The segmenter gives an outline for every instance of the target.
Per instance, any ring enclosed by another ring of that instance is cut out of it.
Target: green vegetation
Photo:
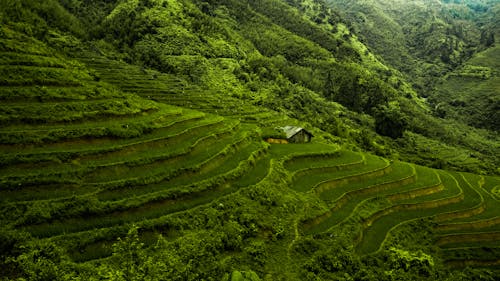
[[[498,155],[494,143],[498,143],[498,123],[495,115],[498,110],[498,73],[493,70],[498,68],[499,56],[497,40],[500,36],[498,19],[500,8],[500,4],[494,0],[442,1],[421,0],[415,1],[381,0],[356,1],[352,0],[327,0],[328,4],[336,9],[350,24],[350,28],[369,48],[382,57],[387,64],[398,69],[419,95],[426,98],[427,108],[435,118],[430,118],[407,109],[408,104],[400,102],[404,105],[401,109],[409,119],[406,124],[408,130],[397,144],[391,146],[397,147],[404,160],[441,169],[455,169],[477,173],[481,170],[496,170],[493,166],[486,168],[477,152]],[[493,149],[489,152],[480,148],[487,146]],[[498,163],[498,159],[494,155],[491,163]],[[310,5],[303,5],[302,9],[309,10]],[[380,126],[377,132],[382,133],[384,127]]]
[[[444,120],[430,114],[438,112],[412,88],[421,77],[409,80],[397,60],[388,65],[360,40],[356,24],[318,0],[205,1],[197,0],[48,0],[1,0],[0,19],[0,280],[433,280],[495,280],[499,273],[500,241],[498,154],[498,135],[472,120]],[[484,32],[478,42],[461,36],[448,54],[430,41],[442,34],[441,25],[423,22],[434,35],[423,41],[426,53],[404,53],[401,62],[413,55],[436,65],[437,70],[456,64],[443,83],[457,79],[495,82],[496,68],[488,62],[496,48],[489,31],[496,12],[489,1],[471,1],[462,15],[459,3],[444,5],[443,14],[456,12],[458,20],[484,21]],[[269,144],[263,139],[284,137],[278,126],[299,125],[314,134],[311,144]],[[455,19],[442,25],[457,28]],[[383,21],[396,26],[388,16]]]

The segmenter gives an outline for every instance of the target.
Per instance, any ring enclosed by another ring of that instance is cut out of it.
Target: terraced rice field
[[[316,142],[307,144],[269,145],[261,140],[259,126],[288,125],[296,121],[280,114],[251,105],[232,97],[212,96],[189,87],[185,80],[112,60],[89,53],[76,60],[55,56],[53,51],[42,43],[5,29],[6,37],[0,40],[0,222],[13,228],[26,231],[36,239],[53,241],[63,246],[75,261],[81,262],[103,258],[111,254],[111,245],[117,237],[124,236],[132,224],[141,226],[141,239],[147,243],[160,234],[172,239],[183,234],[180,229],[171,226],[176,217],[209,205],[221,206],[220,198],[227,198],[268,181],[284,186],[287,193],[307,203],[290,215],[295,222],[294,233],[289,233],[290,245],[300,236],[334,234],[341,229],[352,229],[350,236],[358,255],[371,254],[384,248],[387,237],[405,223],[428,217],[435,222],[434,237],[444,259],[452,266],[499,266],[500,260],[499,178],[436,170],[404,162],[392,161],[366,153],[346,150],[336,145]]]
[[[269,172],[268,144],[260,140],[255,125],[243,123],[237,120],[151,101],[100,82],[88,68],[78,61],[55,57],[52,51],[40,42],[13,32],[2,46],[0,68],[1,129],[0,199],[1,221],[15,228],[26,231],[36,238],[75,242],[71,237],[78,237],[78,253],[74,253],[75,259],[84,260],[101,257],[110,253],[105,241],[113,241],[134,223],[146,225],[153,224],[159,229],[163,223],[154,221],[164,216],[196,208],[260,182]],[[136,91],[150,89],[151,81],[134,85]],[[131,91],[133,80],[120,77],[123,86]],[[72,250],[71,243],[63,242]],[[35,46],[25,49],[26,44]],[[149,236],[146,230],[142,236]]]
[[[350,233],[356,246],[356,251],[361,255],[373,253],[382,248],[388,232],[395,231],[401,224],[418,219],[431,218],[436,222],[436,245],[443,248],[442,256],[452,266],[496,266],[500,257],[496,249],[499,237],[499,219],[498,202],[491,191],[497,183],[497,178],[460,173],[451,173],[400,162],[384,163],[383,159],[359,153],[338,151],[327,155],[319,153],[288,159],[284,166],[293,174],[291,187],[299,192],[314,195],[324,203],[325,211],[315,216],[304,219],[300,227],[302,235],[329,233],[333,235],[343,232],[339,229],[357,229],[357,233]],[[473,254],[474,251],[484,251],[485,255]]]
[[[124,92],[137,94],[145,98],[169,104],[202,111],[238,120],[242,122],[273,127],[274,126],[283,126],[297,123],[297,121],[287,117],[288,116],[260,107],[256,106],[224,93],[216,93],[190,86],[189,78],[185,77],[179,77],[155,71],[134,66],[108,59],[90,51],[82,53],[79,60],[95,70],[99,78],[119,88]]]

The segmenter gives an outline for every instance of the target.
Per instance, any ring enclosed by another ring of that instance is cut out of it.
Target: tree
[[[44,241],[34,241],[29,244],[24,246],[22,255],[21,254],[13,260],[22,273],[23,276],[27,278],[27,280],[41,281],[70,280],[73,274],[68,266],[70,262],[69,258],[65,254],[63,250],[52,242]]]
[[[407,128],[408,124],[408,121],[406,117],[401,111],[398,104],[396,102],[392,102],[387,106],[383,106],[376,108],[374,112],[376,132],[382,135],[390,137],[394,139],[402,137],[404,132]]]
[[[146,272],[144,267],[147,257],[144,251],[144,244],[140,242],[138,232],[138,227],[133,226],[129,231],[124,239],[119,238],[117,242],[113,246],[113,254],[111,258],[111,262],[107,265],[100,268],[100,272],[103,277],[108,280],[125,281],[145,280]]]

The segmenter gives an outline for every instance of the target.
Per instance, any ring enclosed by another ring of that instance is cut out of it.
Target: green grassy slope
[[[131,92],[141,92],[143,96],[187,107],[193,106],[227,116],[244,107],[248,114],[237,118],[278,125],[287,116],[310,124],[338,137],[336,141],[351,143],[380,155],[397,157],[424,165],[480,173],[495,173],[496,158],[487,152],[493,149],[498,137],[451,121],[444,122],[430,115],[432,109],[427,102],[417,97],[415,91],[402,74],[385,64],[363,43],[345,20],[321,1],[288,1],[272,0],[243,2],[230,0],[219,2],[178,0],[141,2],[133,1],[97,1],[99,6],[62,1],[63,5],[82,21],[95,23],[89,31],[86,50],[70,51],[71,55],[79,58],[91,67],[95,67],[101,79]],[[412,153],[414,142],[432,150],[452,149],[463,151],[456,159],[445,152],[431,153],[424,151]],[[144,80],[157,80],[152,89],[144,89]],[[129,67],[122,62],[132,62],[140,67]],[[462,136],[462,130],[472,131],[468,136]],[[193,103],[192,98],[206,101]],[[89,19],[89,13],[95,13],[95,18]],[[267,110],[279,111],[278,115]]]
[[[131,94],[125,94],[101,82],[96,82],[86,67],[78,62],[54,55],[55,51],[43,43],[7,27],[2,27],[2,58],[10,58],[2,61],[2,93],[1,164],[0,170],[2,221],[6,226],[25,231],[35,238],[58,236],[106,227],[120,227],[126,223],[139,222],[196,207],[232,193],[243,187],[255,184],[265,177],[270,162],[266,157],[267,146],[256,138],[257,127],[237,121],[195,111],[153,102]]]
[[[339,139],[307,123],[258,105],[253,99],[201,87],[188,77],[139,67],[88,50],[88,45],[69,52],[76,58],[70,58],[54,44],[34,39],[21,27],[4,24],[0,30],[1,77],[0,179],[0,277],[9,280],[128,280],[237,280],[238,274],[250,276],[255,280],[323,280],[350,279],[391,280],[397,277],[408,280],[450,280],[467,274],[467,280],[498,274],[499,251],[495,245],[500,240],[497,207],[499,178],[433,169],[405,162],[392,160],[337,144]],[[262,141],[263,128],[290,124],[308,126],[316,136],[310,144],[270,145]],[[160,1],[177,9],[176,1]],[[159,1],[147,1],[155,6]]]

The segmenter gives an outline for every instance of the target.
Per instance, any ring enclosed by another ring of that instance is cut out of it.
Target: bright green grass
[[[28,178],[31,173],[39,173],[31,177],[42,182],[45,177],[53,177],[55,172],[62,177],[65,176],[62,180],[70,180],[72,176],[80,177],[86,182],[93,182],[100,181],[99,178],[103,181],[109,181],[115,178],[124,178],[132,176],[138,176],[142,174],[144,170],[153,171],[153,167],[160,167],[161,170],[171,162],[179,162],[182,156],[185,158],[190,157],[189,153],[199,145],[203,145],[203,130],[197,130],[189,131],[194,133],[187,136],[177,136],[168,140],[174,140],[175,143],[163,142],[150,142],[144,146],[144,150],[140,149],[142,145],[130,147],[130,145],[124,149],[112,152],[99,154],[99,158],[93,157],[89,159],[83,157],[79,159],[78,163],[60,164],[49,164],[43,169],[32,169],[28,166],[28,170],[20,169],[17,167],[11,169],[19,175],[13,179],[20,177]],[[224,134],[234,127],[228,126],[221,129],[213,130],[211,134]],[[196,136],[201,133],[201,136]]]
[[[500,215],[500,208],[499,201],[490,193],[486,191],[487,186],[478,186],[477,181],[481,180],[480,176],[464,173],[460,173],[463,180],[470,184],[474,184],[473,188],[483,197],[485,210],[479,214],[469,217],[465,218],[455,219],[451,221],[447,221],[442,224],[463,225],[464,229],[468,229],[467,228],[468,223],[480,222],[486,220],[497,219]]]
[[[390,166],[387,161],[381,158],[374,156],[366,155],[366,164],[358,168],[351,170],[341,170],[337,172],[327,173],[322,173],[315,175],[308,175],[300,177],[294,180],[291,186],[292,189],[302,192],[308,191],[320,185],[320,184],[338,181],[345,179],[346,183],[353,182],[357,181],[357,177],[364,176],[370,177],[370,173],[371,174],[386,168]]]
[[[318,233],[326,231],[330,228],[343,223],[349,224],[353,219],[356,224],[360,223],[360,218],[366,218],[380,210],[373,207],[373,201],[379,201],[384,204],[378,204],[384,208],[385,208],[395,205],[390,203],[390,201],[382,201],[378,199],[405,194],[417,193],[421,190],[436,186],[442,182],[433,169],[420,166],[415,166],[417,180],[416,182],[403,185],[377,192],[375,196],[368,194],[363,196],[349,197],[348,201],[342,205],[339,209],[334,205],[335,211],[330,214],[332,215],[318,225],[309,226],[311,229],[305,232],[310,233]],[[397,200],[390,200],[393,202],[397,202]]]
[[[332,208],[331,214],[319,223],[311,226],[307,226],[305,232],[309,234],[314,233],[321,233],[338,224],[348,218],[361,202],[365,202],[366,198],[381,197],[399,192],[408,190],[409,184],[405,183],[398,184],[398,181],[405,179],[414,175],[414,171],[411,165],[397,161],[389,173],[380,177],[335,188],[319,194],[320,198],[328,203]],[[391,187],[380,189],[379,187],[389,183]],[[348,199],[346,201],[338,201],[342,198]]]
[[[138,154],[139,158],[135,158],[136,162],[113,163],[95,171],[84,178],[88,182],[101,182],[126,179],[128,178],[145,177],[157,175],[168,169],[174,167],[178,169],[182,167],[178,164],[197,163],[191,161],[198,161],[206,158],[197,158],[196,156],[201,155],[197,152],[207,151],[214,152],[213,150],[209,150],[209,146],[215,146],[215,141],[204,141],[206,136],[202,135],[198,138],[194,136],[185,142],[178,145],[157,151],[153,150],[142,155]],[[229,131],[213,132],[215,139],[230,132]],[[204,155],[209,156],[209,154]]]
[[[121,63],[90,55],[91,59],[87,58],[82,60],[97,70],[101,79],[115,85],[124,91],[136,93],[147,98],[216,114],[239,120],[243,122],[258,124],[264,126],[272,126],[289,124],[289,120],[276,112],[247,104],[238,99],[216,93],[211,93],[199,94],[199,91],[191,91],[184,80],[168,75],[162,74]]]
[[[447,172],[441,171],[437,171],[440,177],[445,188],[443,191],[436,193],[431,194],[416,198],[401,200],[397,202],[400,204],[414,204],[422,202],[429,201],[437,200],[448,197],[453,197],[458,196],[463,193],[462,187],[459,182],[457,178]],[[473,201],[471,206],[475,205]]]
[[[9,65],[30,66],[45,67],[64,68],[68,68],[68,63],[58,58],[47,56],[24,54],[16,52],[0,52],[0,65]]]
[[[257,162],[240,178],[236,178],[223,183],[210,192],[198,193],[194,195],[199,198],[196,200],[188,196],[179,198],[180,204],[175,204],[171,201],[160,201],[152,204],[159,204],[164,213],[177,211],[177,212],[203,204],[204,202],[209,203],[222,197],[238,190],[238,189],[256,184],[264,178],[268,174],[269,170],[270,158],[268,156],[258,159]],[[79,262],[97,259],[109,256],[112,252],[111,245],[116,238],[111,239],[109,238],[102,241],[97,241],[76,247],[70,254],[73,260]],[[144,236],[141,232],[140,236],[142,241],[144,241]],[[168,237],[175,235],[168,231]],[[138,209],[134,209],[134,212],[137,213]],[[78,241],[83,241],[83,239],[78,239]],[[162,228],[157,226],[155,229]],[[166,230],[161,231],[165,234]],[[147,208],[153,207],[152,205]]]
[[[45,55],[50,56],[53,52],[46,45],[35,39],[18,32],[10,29],[3,25],[0,29],[0,52],[10,52],[26,54],[39,55]]]
[[[33,102],[76,101],[93,100],[117,98],[123,97],[123,93],[117,91],[99,84],[90,82],[80,87],[40,86],[42,87],[34,86],[20,86],[8,87],[6,86],[0,87],[0,99],[3,103],[7,104],[21,101],[24,102]]]
[[[280,124],[281,125],[286,124],[286,120],[280,115],[275,112],[259,107],[247,105],[240,100],[216,93],[207,93],[200,95],[198,90],[191,93],[186,84],[186,82],[172,76],[158,73],[121,63],[90,55],[91,59],[87,58],[81,59],[85,62],[97,70],[101,79],[115,85],[124,91],[136,93],[144,97],[168,103],[212,113],[236,119],[243,122],[259,124],[265,126]]]
[[[400,199],[402,195],[406,195],[410,197],[420,197],[425,195],[418,193],[423,190],[428,190],[429,188],[436,187],[442,183],[440,178],[435,170],[422,166],[417,165],[413,165],[416,173],[416,178],[415,182],[407,185],[404,191],[400,191],[396,192],[390,194],[389,198],[392,202],[396,202],[401,201],[407,199]]]
[[[13,38],[7,39],[3,38],[0,42],[0,51],[5,53],[6,52],[12,52],[32,55],[39,56],[48,56],[52,51],[46,46],[38,41],[23,35],[22,34],[23,39],[27,39],[25,41],[17,39],[11,39]],[[6,30],[2,28],[2,31]],[[6,34],[2,32],[4,35]]]
[[[124,139],[116,139],[104,138],[87,140],[83,139],[74,141],[68,140],[58,143],[49,143],[41,145],[31,146],[24,146],[21,153],[16,152],[15,155],[20,155],[25,158],[37,155],[50,155],[58,153],[64,154],[67,153],[74,153],[80,156],[109,151],[112,151],[138,145],[138,144],[152,142],[177,134],[191,127],[193,122],[198,123],[205,114],[199,112],[182,110],[182,111],[163,112],[157,116],[155,128],[151,133],[141,135],[140,137]],[[12,150],[12,146],[4,146],[0,145],[0,149],[4,164],[6,157]],[[202,122],[210,122],[221,121],[220,117],[211,116],[204,118]]]
[[[456,203],[449,203],[441,206],[430,208],[425,208],[414,210],[401,210],[394,212],[392,212],[377,219],[368,228],[364,230],[363,238],[357,246],[356,251],[362,254],[366,254],[374,252],[378,250],[385,239],[386,235],[391,229],[404,222],[415,219],[434,216],[441,213],[444,213],[470,207],[470,204],[463,204],[463,201]],[[443,200],[447,198],[453,198],[461,193],[460,187],[452,188],[452,186],[456,183],[451,175],[448,175],[441,171],[440,175],[443,183],[447,188],[445,191],[434,194],[430,196],[425,196],[410,200],[404,200],[407,201],[417,201],[410,204],[415,204],[419,205],[419,202],[424,203],[427,201],[436,200]]]
[[[207,149],[200,150],[196,152],[192,156],[182,161],[182,167],[174,166],[170,176],[162,177],[149,184],[143,185],[138,185],[133,188],[120,187],[120,186],[107,190],[102,191],[98,195],[99,199],[104,200],[115,200],[124,197],[136,196],[165,189],[188,184],[196,179],[201,180],[213,176],[214,170],[217,171],[228,166],[233,167],[242,159],[239,157],[249,157],[239,150],[235,152],[236,157],[231,157],[231,152],[227,155],[220,154],[220,152],[247,137],[241,130],[240,133],[224,139],[212,139],[213,145],[207,146]],[[206,169],[201,168],[193,170],[188,167],[196,166],[201,167],[204,163],[208,164]],[[214,169],[214,165],[209,166],[212,161],[217,161],[218,169]]]
[[[127,64],[97,56],[94,54],[84,54],[85,58],[81,58],[80,60],[97,70],[99,77],[103,80],[112,84],[116,84],[119,88],[125,91],[148,95],[152,92],[155,93],[161,92],[166,93],[172,93],[176,91],[172,89],[184,88],[186,82],[175,76],[157,72],[157,71],[142,69],[136,66],[132,66]]]
[[[9,126],[16,124],[28,123],[32,124],[37,123],[49,124],[54,123],[80,123],[92,120],[107,118],[111,118],[118,121],[121,118],[129,118],[134,115],[137,116],[150,110],[154,110],[156,108],[139,103],[134,103],[129,100],[121,99],[113,100],[99,100],[71,102],[49,102],[16,104],[0,105],[0,110],[4,115],[0,116],[0,125]]]
[[[473,179],[467,179],[463,173],[451,173],[458,182],[462,189],[464,196],[464,203],[467,202],[471,207],[468,209],[458,210],[454,212],[448,213],[451,215],[455,214],[462,215],[472,211],[477,210],[482,207],[485,203],[484,195],[480,190],[478,181],[480,177]],[[470,221],[470,218],[460,219],[453,219],[452,217],[451,221],[453,222],[466,221]]]
[[[238,187],[244,187],[256,184],[262,180],[266,176],[267,176],[270,170],[270,158],[267,154],[265,157],[262,157],[256,161],[251,168],[251,170],[247,172],[240,178],[234,181],[231,185]]]
[[[415,146],[413,146],[405,152],[405,158],[412,160],[414,160],[409,162],[415,162],[422,161],[422,158],[435,159],[446,159],[450,166],[461,167],[469,167],[473,169],[477,168],[482,170],[484,165],[479,159],[470,156],[473,151],[465,148],[449,146],[443,142],[436,140],[432,140],[417,134],[409,133],[411,137],[416,139]],[[468,133],[471,135],[477,136],[477,139],[480,139],[478,146],[493,147],[496,145],[494,140],[481,139],[479,135],[472,133]],[[482,157],[493,159],[490,155],[494,155],[495,153],[488,152],[488,154],[482,154]],[[429,166],[434,162],[428,162]],[[421,156],[418,157],[414,156],[417,154]]]
[[[310,156],[296,157],[289,160],[285,162],[285,168],[291,172],[301,171],[305,172],[310,169],[314,169],[326,167],[331,167],[341,165],[351,164],[356,163],[363,163],[363,158],[362,154],[352,152],[343,150],[337,152],[332,150],[332,152],[327,152],[315,154],[311,154]]]
[[[394,162],[391,166],[391,171],[384,175],[374,178],[352,183],[327,190],[318,194],[321,199],[327,202],[334,202],[343,196],[351,192],[356,191],[364,190],[368,191],[374,187],[386,183],[397,182],[401,180],[415,175],[415,172],[412,166],[406,163],[400,162]]]
[[[215,127],[222,126],[221,122],[222,118],[208,118],[193,124],[190,122],[179,121],[154,133],[142,136],[138,138],[113,142],[111,139],[96,141],[77,143],[66,143],[66,145],[56,145],[37,146],[34,150],[25,149],[32,153],[18,154],[4,154],[2,158],[5,166],[10,161],[15,163],[24,162],[32,158],[37,162],[42,162],[44,156],[49,160],[58,158],[53,155],[62,155],[63,158],[77,159],[78,163],[69,169],[74,169],[83,166],[106,166],[123,163],[131,162],[138,159],[143,159],[153,153],[159,154],[155,149],[164,149],[170,145],[185,141],[185,138],[193,137],[202,132],[204,127]],[[32,166],[28,166],[30,172],[24,171],[19,165],[15,165],[10,168],[5,168],[0,170],[0,175],[21,175],[38,174],[43,173],[44,169],[50,171],[54,169],[58,171],[64,170],[64,166],[72,165],[71,163],[65,164],[52,163],[47,167],[39,163],[39,169],[33,169]],[[193,127],[198,127],[199,130],[189,130]],[[65,151],[65,147],[72,148]],[[192,119],[185,119],[185,121],[194,120]],[[5,146],[5,151],[10,147]],[[166,154],[162,150],[161,153]]]
[[[384,239],[380,233],[384,233],[392,228],[392,227],[397,226],[398,222],[402,222],[406,220],[410,220],[423,217],[432,216],[437,214],[450,212],[452,210],[460,209],[464,208],[464,203],[459,202],[435,208],[412,211],[400,211],[384,216],[373,223],[365,232],[364,238],[358,247],[358,251],[365,253],[369,253],[377,250],[381,242]],[[447,180],[444,178],[443,183]],[[488,230],[494,230],[493,228]]]
[[[194,174],[185,173],[180,175],[175,178],[171,179],[166,185],[166,187],[171,187],[190,184],[193,182],[200,181],[209,178],[214,177],[219,174],[225,173],[229,171],[238,165],[238,163],[247,159],[251,153],[256,151],[260,149],[265,149],[262,143],[256,142],[252,142],[249,144],[243,144],[243,147],[239,147],[234,151],[230,152],[222,157],[214,156],[219,158],[214,161],[206,162],[208,164],[199,171]],[[153,188],[155,186],[149,186]]]
[[[189,193],[182,197],[174,200],[165,200],[148,203],[142,206],[123,211],[116,211],[106,215],[94,215],[90,218],[75,218],[43,224],[29,226],[24,228],[36,236],[46,237],[60,234],[86,230],[143,220],[162,216],[169,213],[177,212],[192,208],[199,205],[208,203],[220,197],[231,193],[237,190],[240,186],[236,184],[233,185],[228,182],[228,187],[196,193]],[[238,153],[244,157],[234,157],[227,161],[216,170],[210,172],[204,175],[194,175],[188,183],[184,182],[179,184],[192,184],[200,180],[216,176],[218,174],[226,173],[233,168],[240,162],[246,159],[243,155],[247,157],[253,151],[259,148],[259,143],[254,143],[243,149]],[[254,181],[249,183],[254,184],[261,180],[266,175],[261,170],[258,169],[249,171],[250,173],[257,172],[254,177]]]
[[[244,108],[243,111],[238,111],[235,107],[238,105],[231,105],[227,108],[223,108],[224,111],[222,112],[225,116],[233,118],[246,118],[250,116],[254,116],[260,114],[262,114],[266,112],[266,108],[255,108],[251,107],[247,109],[248,108]]]
[[[136,96],[130,95],[124,95],[125,102],[134,103],[136,107],[143,108],[147,110],[156,110],[150,114],[145,114],[142,116],[131,116],[129,123],[137,123],[161,118],[166,115],[176,115],[180,114],[182,110],[177,107],[160,104],[155,103],[147,100],[141,99]],[[42,131],[57,130],[86,129],[105,126],[116,125],[116,120],[111,119],[109,120],[102,120],[96,121],[92,120],[83,124],[71,124],[71,123],[62,125],[20,124],[7,128],[3,127],[0,133],[5,133],[23,131]],[[127,120],[121,120],[122,124],[127,124]]]
[[[487,192],[495,199],[500,202],[500,177],[492,177],[486,176],[484,177],[483,178],[484,182],[481,186],[482,189]]]
[[[498,122],[494,122],[497,111],[495,105],[499,102],[500,80],[500,75],[497,70],[500,69],[500,46],[495,45],[487,49],[476,54],[461,67],[451,73],[443,83],[438,88],[436,92],[440,101],[447,106],[447,117],[457,119],[476,126],[487,126],[494,130],[498,130]],[[462,106],[452,106],[457,100]],[[474,75],[474,71],[477,74],[483,72],[487,75]],[[498,152],[492,154],[498,156]],[[484,70],[477,72],[473,70]]]
[[[270,152],[273,158],[281,158],[286,156],[303,155],[314,153],[328,153],[337,151],[338,149],[337,147],[332,145],[314,142],[303,144],[272,144],[271,147]]]
[[[194,124],[181,124],[184,126],[178,126],[173,130],[168,130],[172,133],[164,138],[138,143],[134,145],[129,145],[119,150],[98,155],[93,154],[87,157],[80,157],[81,164],[85,160],[91,161],[91,164],[108,165],[113,165],[116,163],[123,163],[136,161],[142,159],[157,158],[166,155],[177,155],[185,151],[194,146],[197,141],[203,137],[210,135],[219,135],[235,129],[239,126],[236,122],[232,122],[218,118],[206,118]]]
[[[411,195],[411,197],[420,197],[425,195],[418,194],[419,191],[438,186],[440,184],[442,184],[441,180],[435,170],[426,167],[409,164],[415,168],[416,176],[416,182],[411,183],[388,190],[381,193],[377,193],[377,197],[386,197],[393,203],[397,203],[405,199],[396,199],[400,195],[405,194]],[[362,202],[355,207],[360,209],[363,203]]]
[[[173,121],[165,127],[156,130],[149,134],[142,135],[141,137],[132,139],[118,139],[114,141],[111,139],[100,139],[76,141],[68,141],[64,143],[51,144],[33,147],[32,149],[25,147],[25,153],[5,154],[0,156],[3,166],[0,170],[0,176],[20,174],[25,176],[33,173],[25,170],[38,171],[45,169],[49,172],[54,171],[54,167],[75,165],[75,169],[82,169],[82,163],[89,163],[94,166],[99,165],[101,160],[108,163],[119,162],[118,160],[110,161],[112,157],[118,155],[122,161],[124,156],[146,150],[150,147],[159,146],[164,139],[168,139],[194,125],[208,124],[220,122],[221,118],[207,118],[200,121],[201,116],[190,116],[186,114],[180,118]],[[33,169],[32,163],[36,163],[36,169]]]
[[[0,130],[0,142],[7,144],[30,143],[46,143],[64,140],[91,137],[104,137],[109,136],[123,138],[129,138],[141,136],[145,131],[152,130],[158,127],[165,115],[176,115],[180,114],[180,110],[171,108],[156,104],[159,110],[153,113],[138,117],[132,115],[130,119],[125,119],[118,122],[111,119],[100,121],[90,121],[83,124],[53,125],[18,125],[8,130]]]
[[[227,154],[225,150],[230,148],[233,145],[243,144],[245,141],[245,136],[238,139],[231,136],[224,136],[220,139],[216,136],[204,138],[202,147],[196,146],[191,154],[185,155],[164,160],[157,163],[152,163],[150,168],[143,165],[135,167],[119,167],[116,171],[112,169],[108,170],[109,174],[99,173],[99,177],[105,179],[109,177],[115,180],[110,181],[99,181],[92,183],[112,190],[129,185],[143,185],[156,182],[167,181],[180,176],[186,173],[198,173],[207,165],[214,161],[220,161],[221,158],[225,158]],[[130,171],[126,178],[122,178],[121,175]]]
[[[76,69],[68,69],[49,67],[34,67],[30,66],[4,65],[0,65],[0,85],[5,86],[79,86],[83,84],[83,81],[92,81],[92,77],[85,71]]]

